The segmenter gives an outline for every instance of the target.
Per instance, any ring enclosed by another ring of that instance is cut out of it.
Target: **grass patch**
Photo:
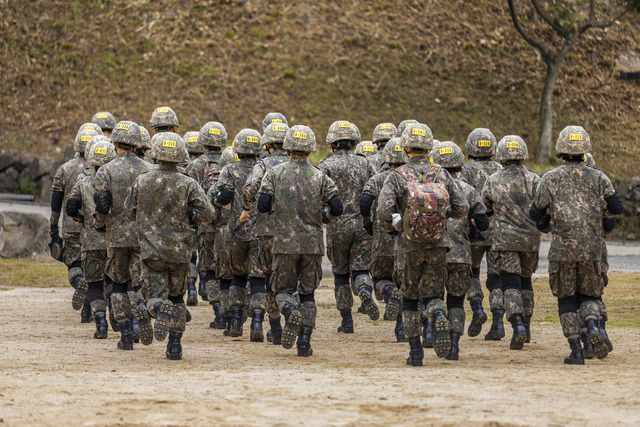
[[[62,287],[68,285],[67,272],[67,268],[64,264],[46,260],[43,256],[38,258],[16,259],[0,259],[0,285],[5,291],[7,286],[48,287]]]

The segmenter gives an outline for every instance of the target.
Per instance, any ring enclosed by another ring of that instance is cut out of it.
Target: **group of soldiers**
[[[155,135],[130,120],[117,123],[112,114],[101,111],[79,129],[74,145],[77,156],[60,167],[52,184],[51,255],[67,265],[73,308],[81,311],[81,322],[95,321],[94,339],[106,339],[109,326],[121,335],[118,348],[131,351],[135,341],[147,345],[168,338],[166,357],[174,361],[182,358],[181,337],[192,316],[186,306],[196,305],[199,297],[213,306],[211,328],[222,329],[225,336],[242,337],[245,322],[250,319],[249,340],[292,348],[296,343],[298,356],[311,356],[311,337],[316,321],[315,291],[320,284],[325,243],[334,278],[336,307],[342,317],[337,333],[354,334],[354,296],[360,299],[359,311],[375,321],[380,317],[378,302],[384,304],[383,320],[394,321],[396,341],[410,343],[407,365],[422,366],[425,348],[433,348],[438,357],[457,361],[466,318],[464,302],[467,298],[473,311],[467,335],[478,336],[488,318],[484,309],[479,267],[485,255],[492,324],[484,340],[500,340],[505,337],[504,316],[512,325],[511,349],[522,349],[531,339],[530,324],[534,308],[532,277],[537,267],[541,233],[553,234],[549,256],[549,283],[557,302],[561,325],[572,352],[563,362],[583,365],[586,358],[603,358],[613,349],[606,332],[607,313],[601,297],[608,280],[604,234],[615,228],[615,216],[622,213],[622,203],[606,175],[594,167],[589,136],[581,126],[569,126],[560,133],[555,149],[563,164],[540,177],[522,164],[529,157],[525,141],[517,135],[507,135],[498,142],[489,129],[473,129],[464,145],[469,161],[465,164],[462,149],[452,141],[436,141],[428,126],[414,120],[376,125],[371,141],[364,141],[356,124],[338,120],[329,127],[326,141],[333,153],[315,168],[307,159],[316,149],[316,134],[306,125],[289,126],[284,115],[270,112],[262,122],[262,130],[242,129],[228,146],[228,132],[220,122],[208,122],[197,132],[175,133],[180,124],[174,111],[165,105],[154,110],[149,123]],[[265,335],[263,325],[266,314],[270,325]]]

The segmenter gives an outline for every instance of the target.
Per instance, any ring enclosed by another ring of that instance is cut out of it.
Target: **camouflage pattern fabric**
[[[230,240],[227,245],[231,265],[231,269],[234,275],[257,277],[266,278],[259,270],[259,245],[257,240],[247,241],[238,241]]]
[[[575,295],[577,293],[594,297],[600,297],[603,291],[603,287],[600,278],[600,261],[594,261],[566,262],[553,261],[549,261],[549,282],[552,293],[558,298],[562,298]]]
[[[486,213],[486,209],[477,191],[470,185],[463,181],[457,180],[463,195],[469,206],[469,212],[467,216],[460,219],[451,218],[447,219],[447,238],[449,249],[447,256],[447,263],[458,263],[471,264],[471,248],[469,239],[470,219]]]
[[[402,315],[406,338],[411,339],[420,336],[422,325],[420,312],[416,311],[403,311]]]
[[[523,300],[520,290],[511,288],[509,288],[503,291],[504,304],[504,308],[507,320],[511,320],[513,316],[518,315],[524,315]]]
[[[560,314],[560,321],[562,328],[564,336],[568,338],[576,337],[580,335],[580,322],[578,313],[574,312],[567,313]]]
[[[335,286],[334,290],[334,294],[336,302],[336,307],[338,311],[350,309],[353,307],[354,298],[353,300],[354,293],[352,288],[348,285]]]
[[[362,192],[363,195],[366,194],[374,198],[374,203],[371,209],[371,220],[374,225],[373,230],[372,252],[374,257],[387,256],[393,256],[394,254],[395,238],[384,231],[381,225],[377,219],[377,208],[379,200],[379,196],[385,181],[392,170],[387,170],[371,177],[367,182]]]
[[[95,173],[94,168],[88,166],[82,173],[70,193],[68,198],[73,198],[81,201],[82,207],[81,209],[84,216],[82,230],[80,237],[80,242],[82,246],[82,251],[106,251],[107,247],[105,233],[98,232],[95,228],[95,220],[94,215],[95,211],[94,192],[94,185]]]
[[[147,259],[142,262],[142,272],[143,288],[146,289],[147,303],[148,307],[151,313],[156,306],[171,297],[179,297],[184,295],[186,291],[188,280],[188,263],[179,263],[169,262]],[[185,330],[186,315],[186,311],[183,312],[178,306],[185,304],[174,304],[174,308],[170,322],[170,330],[181,332]]]
[[[549,253],[549,260],[573,262],[580,261],[601,261],[602,241],[604,237],[602,221],[605,203],[604,199],[614,195],[615,191],[609,178],[601,171],[591,168],[582,163],[566,162],[562,165],[546,173],[541,180],[535,201],[535,205],[538,209],[543,210],[548,208],[552,224],[552,240]]]
[[[473,268],[480,268],[483,256],[490,251],[491,247],[489,246],[473,246],[472,242],[471,251],[471,263]],[[492,274],[496,275],[498,274],[495,270],[494,266],[493,266],[491,261],[487,255],[487,262],[488,274]]]
[[[489,297],[490,309],[491,311],[498,310],[504,310],[504,295],[502,289],[494,289],[490,291]]]
[[[273,238],[270,236],[259,236],[258,243],[258,260],[257,264],[253,266],[253,270],[255,271],[256,275],[255,277],[262,277],[266,278],[270,277],[272,271],[273,255]]]
[[[318,287],[322,278],[322,256],[313,254],[274,254],[273,263],[273,271],[271,281],[272,288],[276,294],[276,301],[281,312],[285,305],[298,306],[297,301],[292,295],[296,292],[302,295],[312,294]]]
[[[502,169],[502,166],[498,163],[490,159],[490,156],[476,160],[474,160],[464,165],[460,174],[460,180],[461,180],[469,184],[481,195],[485,183],[489,176]],[[472,246],[491,246],[490,230],[489,230],[482,233],[485,240],[483,241],[471,243]],[[479,267],[474,264],[474,268]]]
[[[465,323],[466,316],[464,309],[458,308],[452,308],[447,312],[447,317],[451,323],[451,332],[456,333],[461,336],[464,335]]]
[[[384,158],[384,154],[383,150],[380,150],[375,153],[367,158],[367,159],[371,165],[376,175],[383,171],[382,170],[385,163]]]
[[[375,257],[371,266],[370,273],[374,279],[392,279],[393,275],[394,261],[394,256],[378,256]]]
[[[220,280],[216,278],[217,279],[207,280],[205,283],[205,288],[207,293],[207,297],[208,303],[212,305],[216,303],[221,303],[221,297]]]
[[[536,270],[538,265],[539,256],[539,252],[507,251],[500,251],[492,249],[486,257],[491,258],[493,266],[498,274],[503,272],[517,274],[523,277],[530,278]]]
[[[243,222],[238,222],[243,210],[242,192],[245,184],[257,161],[257,158],[245,158],[233,163],[228,164],[222,170],[217,185],[219,191],[228,190],[234,192],[234,198],[232,203],[230,216],[228,221],[229,237],[229,241],[233,241],[244,242],[256,240],[255,226],[256,222],[256,215],[251,216],[249,221]]]
[[[86,282],[90,283],[104,280],[104,274],[107,257],[106,247],[104,250],[83,250],[82,255],[82,269],[84,278]]]
[[[464,263],[451,263],[447,262],[446,267],[447,271],[446,288],[447,293],[458,297],[466,295],[471,285],[471,268],[470,264]]]
[[[64,252],[64,256],[63,261],[65,265],[70,266],[75,262],[81,259],[81,251],[82,247],[80,243],[80,235],[73,235],[69,233],[66,238],[63,242]]]
[[[259,193],[271,196],[275,219],[273,231],[273,254],[280,254],[324,255],[324,245],[322,229],[322,208],[332,198],[337,195],[337,190],[333,180],[313,166],[305,159],[292,158],[287,162],[273,168],[267,172],[263,180]]]
[[[131,279],[133,286],[139,286],[141,282],[140,275],[141,254],[139,247],[132,247],[128,248],[118,247],[107,247],[107,260],[105,270],[106,274],[117,283],[125,283]]]
[[[482,191],[482,200],[488,213],[493,212],[491,219],[493,226],[491,237],[494,248],[501,251],[514,251],[537,252],[540,244],[540,232],[536,227],[534,221],[529,218],[529,210],[536,195],[537,186],[540,181],[538,175],[521,165],[512,164],[497,172],[488,178]]]
[[[470,282],[470,286],[466,297],[468,301],[470,301],[474,298],[480,298],[481,300],[484,299],[484,294],[482,290],[482,285],[479,279],[472,277]]]
[[[447,271],[446,264],[446,248],[426,248],[421,251],[404,252],[397,255],[395,261],[394,274],[394,278],[393,282],[397,284],[403,292],[403,297],[415,300],[438,296],[442,296],[444,293]]]
[[[189,163],[186,169],[187,175],[196,181],[197,183],[202,184],[204,179],[204,175],[209,165],[215,163],[219,163],[221,155],[221,152],[208,151],[200,157],[193,160]]]
[[[202,232],[201,233],[199,229],[198,240],[199,256],[199,260],[204,270],[215,270],[216,254],[215,248],[217,232],[216,234],[215,230],[212,232]]]
[[[327,254],[332,266],[332,270],[334,274],[347,274],[351,271],[358,270],[369,270],[372,262],[372,246],[371,237],[365,230],[354,232],[347,232],[340,234],[327,236]]]
[[[522,303],[525,317],[529,317],[533,316],[534,307],[535,307],[534,295],[534,291],[528,290],[521,290],[522,299]]]
[[[131,305],[129,296],[127,293],[119,292],[115,292],[110,295],[113,311],[113,315],[117,323],[125,321],[130,320],[131,316]]]
[[[66,205],[72,190],[81,173],[89,167],[83,155],[70,160],[59,167],[53,180],[51,191],[58,191],[64,194],[62,209],[62,223],[60,229],[60,235],[63,240],[72,239],[78,239],[82,229],[82,226],[75,223],[72,218],[67,216],[65,210]],[[52,212],[52,223],[58,224],[58,217]]]

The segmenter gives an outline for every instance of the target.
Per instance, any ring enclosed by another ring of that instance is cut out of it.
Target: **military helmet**
[[[434,145],[431,155],[433,162],[438,164],[445,168],[456,168],[461,167],[464,163],[464,156],[459,146],[452,141],[442,141]]]
[[[316,151],[316,138],[311,128],[303,125],[296,125],[291,127],[287,133],[283,145],[283,149],[289,151],[296,151],[310,153]]]
[[[151,117],[150,121],[150,125],[152,128],[165,127],[178,127],[180,126],[176,115],[173,109],[167,106],[163,106],[155,109]]]
[[[261,143],[266,145],[267,144],[283,144],[286,134],[289,129],[288,125],[284,123],[270,123],[264,128],[262,137],[261,138]]]
[[[219,166],[221,170],[225,165],[226,165],[234,162],[238,160],[235,152],[233,147],[229,146],[223,150],[219,160]]]
[[[361,134],[358,127],[357,127],[355,123],[351,123],[351,126],[355,129],[357,136],[357,141],[355,142],[360,143],[361,141]]]
[[[92,118],[91,122],[98,125],[103,131],[105,130],[109,131],[113,130],[116,124],[116,120],[112,114],[108,112],[98,112]]]
[[[382,123],[377,125],[373,132],[372,140],[374,144],[384,145],[391,138],[396,136],[398,130],[393,124],[389,123]]]
[[[568,126],[561,131],[557,140],[555,150],[557,154],[580,155],[590,152],[592,148],[589,135],[581,126]]]
[[[401,140],[397,137],[392,137],[386,144],[383,150],[384,161],[389,164],[405,164],[408,160],[408,156],[404,148],[401,144]]]
[[[114,159],[117,155],[115,148],[110,142],[102,140],[95,143],[87,153],[87,161],[90,166],[99,167],[105,164]]]
[[[515,160],[524,160],[528,159],[528,153],[527,146],[523,139],[516,135],[506,135],[497,143],[496,159],[500,161]]]
[[[118,143],[129,145],[135,148],[141,148],[142,140],[142,134],[139,126],[135,122],[127,121],[120,121],[116,126],[113,131],[111,135],[111,141],[114,145]]]
[[[350,141],[355,144],[359,143],[360,139],[360,135],[359,131],[357,127],[351,123],[347,121],[335,121],[330,127],[327,134],[326,141],[328,144],[332,144],[338,141]]]
[[[584,156],[584,160],[587,166],[592,168],[596,168],[596,164],[595,160],[592,155],[593,154],[587,153],[585,153]]]
[[[85,158],[88,158],[89,152],[93,146],[95,144],[99,142],[106,142],[112,145],[108,136],[104,135],[95,135],[86,143],[84,154]]]
[[[199,140],[202,145],[206,147],[215,147],[222,148],[226,147],[227,143],[228,134],[225,128],[222,124],[218,122],[213,121],[207,123],[201,128],[199,132],[200,136]]]
[[[234,141],[234,150],[236,154],[260,155],[264,150],[263,146],[260,142],[261,136],[259,132],[253,129],[243,129],[235,136]]]
[[[85,123],[78,129],[78,133],[79,132],[86,129],[87,130],[92,130],[98,133],[98,134],[102,134],[103,133],[101,128],[98,124],[94,123]]]
[[[467,155],[478,158],[483,157],[493,157],[496,153],[497,142],[495,137],[489,129],[483,128],[475,128],[469,135],[465,143],[465,148]]]
[[[419,123],[410,123],[405,129],[400,138],[402,146],[406,148],[418,149],[422,150],[429,151],[433,148],[433,136],[431,130],[427,125]]]
[[[366,157],[368,157],[378,152],[378,147],[375,145],[370,141],[362,141],[356,146],[355,150],[355,154]]]
[[[408,125],[414,123],[418,123],[418,121],[411,119],[406,119],[408,120],[403,120],[398,126],[396,136],[400,138]]]
[[[204,153],[204,149],[203,145],[199,141],[199,132],[193,131],[184,133],[183,140],[185,143],[188,154],[194,156],[194,158]]]
[[[94,136],[102,135],[101,131],[97,131],[88,129],[83,130],[79,131],[75,139],[74,144],[74,151],[75,151],[83,155],[87,144]]]
[[[151,158],[157,162],[176,163],[181,163],[185,161],[187,157],[187,154],[185,144],[183,140],[178,134],[171,132],[164,132],[154,141],[151,151]]]
[[[145,149],[143,150],[148,150],[152,147],[150,134],[146,128],[142,126],[139,126],[141,133],[141,144],[140,148]]]
[[[268,125],[274,123],[287,125],[288,127],[288,123],[286,117],[282,114],[278,112],[269,112],[265,117],[262,122],[262,132],[264,133],[265,130]]]

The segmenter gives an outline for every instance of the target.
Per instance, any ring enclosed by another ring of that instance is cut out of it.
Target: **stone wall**
[[[49,203],[51,199],[51,185],[56,172],[61,163],[57,160],[47,157],[35,157],[27,153],[23,153],[16,150],[0,152],[0,193],[20,193],[33,194],[37,200],[43,203]]]

